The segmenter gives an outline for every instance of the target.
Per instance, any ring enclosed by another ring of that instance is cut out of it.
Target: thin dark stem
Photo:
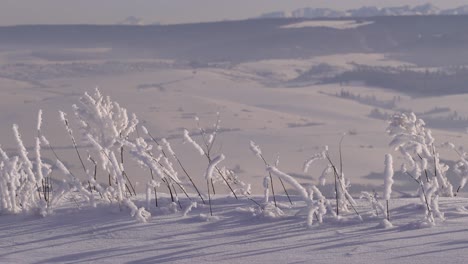
[[[88,159],[94,164],[94,173],[93,177],[96,182],[97,182],[97,169],[98,167],[96,161],[89,155]],[[103,195],[98,191],[99,194],[102,199],[103,197]],[[97,191],[96,186],[94,186],[94,190]]]
[[[182,206],[180,200],[179,200],[177,192],[175,187],[174,186],[173,184],[172,186],[176,199],[177,203],[178,202],[180,209],[182,209]]]
[[[158,200],[157,189],[158,188],[154,187],[155,202],[155,206],[158,207]]]
[[[169,180],[171,180],[171,184],[172,186],[174,182],[180,189],[181,189],[189,200],[192,200],[188,194],[187,193],[184,187],[171,176],[160,162],[151,155],[150,155],[153,160],[157,162],[162,169],[162,171]]]
[[[155,199],[155,206],[158,207],[158,203],[157,190],[155,185],[153,188],[154,189]],[[150,172],[152,180],[154,180],[154,177],[152,169],[150,167]]]
[[[49,148],[57,160],[61,162],[62,163],[63,163],[59,157],[58,156],[54,149],[50,143],[47,144]],[[76,178],[74,174],[70,171],[69,170],[70,175],[74,178]],[[50,190],[47,191],[50,192]],[[50,195],[49,193],[48,197]]]
[[[174,197],[172,191],[172,190],[169,183],[167,182],[169,181],[163,180],[163,182],[165,182],[168,189],[170,193],[171,199],[172,202],[176,201],[174,199]]]
[[[64,118],[64,120],[63,120],[66,127],[69,135],[71,139],[73,146],[78,157],[81,165],[83,169],[85,174],[87,174],[87,171],[82,158],[78,149],[76,141],[74,137],[71,129],[69,126],[68,120]],[[93,190],[90,182],[88,179],[88,184],[90,192],[94,191]]]
[[[42,188],[42,193],[44,197],[44,199],[47,203],[46,195],[45,197],[45,192],[44,177],[41,182]],[[42,200],[41,191],[38,191],[38,195],[40,200]],[[40,188],[36,182],[36,189],[39,190],[40,190]]]
[[[277,206],[277,205],[275,193],[274,189],[273,178],[271,172],[268,172],[269,174],[271,185],[272,193],[275,206],[276,208]],[[269,164],[268,164],[263,156],[263,155],[260,154],[260,156],[264,163],[266,167],[269,167]],[[280,179],[281,181],[281,178]],[[284,185],[283,186],[284,188]]]
[[[269,171],[270,177],[271,186],[273,198],[275,206],[276,208],[277,206],[277,204],[274,190],[273,181],[273,177],[272,177],[270,172]]]
[[[227,180],[223,175],[220,169],[216,166],[215,167],[215,168],[221,177],[227,185],[232,193],[236,199],[237,200],[238,198],[236,194],[229,183],[228,182]]]
[[[200,198],[205,205],[205,201],[202,196],[201,193],[194,182],[192,178],[188,173],[185,168],[182,164],[179,158],[174,154],[173,156],[181,168],[192,184],[194,188],[197,192]],[[157,140],[152,136],[150,132],[148,132],[148,134],[152,140],[157,146],[161,147],[161,146]],[[161,148],[161,149],[163,156],[167,158],[167,156],[164,150],[164,149]],[[162,166],[161,163],[160,165]]]
[[[287,190],[283,181],[279,176],[278,179],[279,179],[282,186],[289,201],[292,206],[292,201]]]
[[[278,177],[285,193],[290,203],[291,205],[292,203],[292,201],[282,179],[280,178],[282,177]],[[276,205],[276,201],[273,186],[273,182],[271,173],[269,171],[269,175],[271,179],[272,183],[272,188],[273,196],[275,203],[275,207]],[[269,165],[266,161],[266,160],[262,154],[260,152],[260,157],[263,161],[266,167],[269,167]]]
[[[210,184],[207,178],[207,183],[208,195],[209,201],[210,215],[213,216],[212,209],[211,197],[210,188]]]
[[[86,174],[86,168],[79,152],[78,149],[76,141],[72,133],[72,131],[69,126],[68,121],[67,119],[64,119],[64,122],[70,137],[72,141],[73,147],[74,145],[75,152],[76,152],[83,169]]]
[[[464,159],[463,155],[461,154],[463,153],[461,153],[455,149],[453,149],[459,156],[462,160]],[[457,196],[462,186],[460,184],[459,187],[457,189],[456,194],[455,192],[454,196]],[[431,146],[433,147],[433,153],[435,153],[434,147],[435,146]],[[434,155],[434,163],[435,161],[435,154]],[[436,172],[436,169],[435,170]]]
[[[429,205],[426,194],[422,181],[419,180],[415,178],[408,172],[406,172],[406,174],[419,184],[423,193],[424,198],[428,212],[432,217],[432,211]]]
[[[389,200],[386,200],[386,205],[387,209],[386,207],[387,211],[387,220],[390,221],[389,206]]]
[[[202,196],[199,190],[195,184],[193,180],[189,175],[188,173],[183,166],[178,157],[174,155],[174,157],[185,174],[189,179],[193,186],[197,192],[199,196],[203,203],[204,205],[205,203],[205,201]]]
[[[334,171],[334,183],[335,191],[336,209],[336,213],[338,217],[339,215],[339,196],[338,191],[337,180],[338,174],[336,168],[330,158],[329,155],[326,155],[326,156]]]
[[[127,184],[125,184],[125,188],[126,192],[125,191],[126,197],[127,198],[129,198],[127,197],[132,196],[132,192]]]
[[[348,195],[342,181],[343,173],[341,170],[341,177],[339,176],[335,166],[331,160],[331,159],[328,154],[326,156],[332,167],[334,171],[335,177],[335,189],[337,192],[336,191],[337,207],[337,216],[338,214],[338,190],[337,185],[339,182],[339,185],[341,188],[343,192],[342,194],[348,202],[357,216],[361,217],[359,213],[353,204],[348,196],[349,194]],[[341,140],[340,141],[340,161],[341,159],[341,142],[344,136],[343,136]]]
[[[127,174],[124,170],[122,170],[122,174],[124,175],[128,182],[129,183],[134,195],[137,196],[136,191],[132,183]],[[125,166],[123,166],[124,162],[124,148],[125,147],[121,146],[120,151],[121,160],[122,168]]]
[[[133,193],[136,197],[136,194],[137,196],[136,191],[128,176],[125,171],[122,171],[123,176],[126,178],[129,183],[130,186],[132,191],[133,191]],[[125,184],[127,187],[129,189],[127,185],[128,184]],[[130,194],[132,193],[130,190]]]
[[[216,194],[213,180],[211,177],[211,184],[213,191],[213,195],[215,195]]]
[[[343,174],[343,168],[342,153],[342,142],[345,136],[346,135],[343,135],[340,140],[339,145],[339,151],[340,167],[340,172],[342,176]]]
[[[208,160],[208,164],[212,162],[211,155],[210,157],[211,150],[215,142],[217,129],[218,129],[219,121],[219,115],[218,117],[214,133],[213,139],[210,143],[206,138],[206,133],[204,129],[200,126],[200,122],[198,120],[197,122],[197,126],[201,133],[202,138],[206,148],[206,150],[204,150],[204,154]],[[223,175],[220,169],[216,166],[215,167],[215,168],[221,177],[232,193],[236,199],[237,200],[239,199],[238,198],[235,192],[227,180]],[[214,195],[215,191],[214,184],[212,183],[213,193]]]

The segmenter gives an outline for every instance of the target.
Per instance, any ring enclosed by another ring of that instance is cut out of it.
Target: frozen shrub
[[[431,225],[435,224],[434,215],[443,220],[445,216],[439,211],[438,200],[439,195],[453,197],[453,188],[446,176],[449,166],[440,161],[439,154],[436,149],[431,131],[425,127],[425,123],[422,119],[418,119],[414,113],[406,114],[400,113],[392,116],[387,127],[387,133],[393,138],[389,145],[401,153],[404,158],[404,162],[402,166],[402,172],[408,175],[419,184],[418,194],[425,208],[425,221]]]
[[[379,211],[380,213],[380,214],[385,215],[386,213],[385,208],[382,204],[378,199],[378,196],[376,192],[371,193],[367,192],[361,192],[360,200],[361,199],[366,200],[370,205],[372,209],[372,214],[375,216],[379,216]]]
[[[283,180],[289,184],[294,187],[294,188],[300,195],[303,200],[306,204],[306,207],[302,211],[306,212],[307,218],[307,226],[312,226],[314,220],[314,216],[316,216],[319,222],[322,222],[322,216],[325,215],[326,211],[325,201],[323,199],[313,200],[313,192],[319,190],[316,188],[305,188],[291,176],[281,171],[275,167],[268,167],[267,170],[273,174],[279,177]],[[323,197],[319,191],[316,195]]]
[[[405,160],[403,167],[404,171],[410,173],[416,179],[420,179],[423,174],[426,182],[436,178],[439,182],[440,186],[438,193],[444,196],[453,196],[453,187],[447,179],[446,174],[449,168],[447,165],[440,161],[439,155],[434,144],[435,140],[432,135],[431,131],[425,127],[425,123],[422,119],[418,119],[414,113],[406,114],[400,113],[392,116],[387,127],[387,133],[393,138],[389,145],[401,153]]]
[[[37,126],[37,136],[35,142],[34,152],[36,156],[34,160],[29,158],[29,154],[25,147],[17,125],[13,125],[13,130],[18,148],[19,156],[9,157],[6,152],[0,148],[0,185],[1,211],[5,213],[10,213],[29,212],[38,213],[44,216],[53,212],[53,209],[59,206],[64,197],[75,192],[93,204],[93,197],[69,171],[57,157],[57,168],[65,174],[68,178],[62,181],[54,181],[53,188],[50,176],[52,170],[52,166],[42,161],[41,152],[41,145],[46,143],[50,148],[50,142],[41,134],[42,114],[39,110]]]
[[[123,151],[125,146],[129,146],[134,147],[130,153],[134,153],[142,148],[146,151],[145,146],[139,139],[134,143],[130,143],[128,139],[130,134],[135,131],[138,121],[134,113],[130,118],[125,108],[121,107],[118,103],[113,101],[107,96],[103,96],[97,88],[92,96],[86,93],[81,97],[79,105],[73,105],[75,115],[79,121],[80,128],[84,137],[85,141],[89,142],[99,154],[101,164],[103,168],[109,176],[109,186],[100,191],[101,195],[112,201],[114,200],[129,207],[134,212],[133,203],[128,197],[129,193],[136,195],[136,192],[124,169]],[[143,211],[139,213],[132,213],[136,218],[148,214]],[[148,158],[143,155],[138,157]],[[120,160],[116,157],[120,156]]]
[[[327,166],[324,169],[319,179],[320,184],[323,186],[326,182],[326,178],[329,174],[333,173],[334,177],[335,205],[334,215],[339,216],[341,212],[349,212],[351,207],[360,219],[361,218],[359,214],[355,208],[356,203],[351,195],[350,195],[348,190],[350,186],[350,179],[345,178],[341,163],[341,143],[343,139],[344,135],[340,141],[340,172],[332,161],[328,149],[326,145],[323,151],[314,155],[305,162],[304,167],[304,172],[307,172],[312,163],[319,160],[327,160],[328,162]]]

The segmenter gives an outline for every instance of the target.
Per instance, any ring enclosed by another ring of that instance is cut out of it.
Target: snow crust
[[[364,213],[364,222],[356,221],[352,214],[345,215],[338,221],[326,216],[323,224],[315,224],[309,229],[288,209],[284,209],[285,214],[274,218],[255,215],[249,210],[238,210],[251,207],[248,201],[237,201],[233,198],[216,198],[213,203],[227,205],[214,211],[215,217],[210,217],[206,207],[199,204],[196,208],[187,200],[182,201],[184,207],[192,207],[184,218],[185,212],[169,213],[154,209],[150,211],[154,216],[146,224],[137,223],[129,217],[127,209],[120,211],[117,205],[113,208],[99,206],[77,208],[73,201],[69,201],[67,206],[44,218],[31,215],[16,216],[3,214],[0,218],[0,228],[5,239],[0,240],[0,254],[2,263],[46,263],[89,262],[112,263],[195,263],[229,263],[246,262],[250,263],[307,262],[313,259],[315,263],[360,263],[364,264],[381,263],[439,263],[443,260],[452,263],[463,263],[465,256],[466,226],[468,222],[468,212],[459,209],[468,202],[465,198],[445,198],[441,200],[441,209],[447,212],[447,220],[443,225],[430,227],[419,221],[424,209],[417,206],[418,199],[394,199],[395,214],[392,229],[386,222],[367,213],[371,209],[366,203],[358,202],[358,210]],[[170,205],[168,196],[161,198],[161,206]],[[303,203],[295,198],[295,207],[302,207]],[[280,197],[284,203],[286,197]]]
[[[334,21],[330,20],[326,20],[320,21],[307,21],[281,26],[281,28],[287,29],[296,28],[317,27],[324,27],[338,29],[340,30],[356,28],[363,26],[369,25],[374,23],[374,21],[359,22],[355,20],[338,20]]]

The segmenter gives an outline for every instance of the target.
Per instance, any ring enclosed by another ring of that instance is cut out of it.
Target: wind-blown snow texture
[[[118,207],[76,208],[71,200],[67,207],[46,218],[26,215],[14,216],[5,215],[0,218],[0,229],[2,236],[0,243],[0,263],[78,263],[87,262],[110,263],[362,263],[465,263],[468,218],[467,199],[441,199],[441,209],[447,212],[447,220],[440,225],[430,228],[419,228],[418,221],[424,212],[415,199],[398,199],[393,202],[392,215],[394,228],[383,229],[379,227],[381,220],[366,213],[364,223],[349,214],[339,221],[325,218],[323,223],[306,230],[304,222],[291,215],[278,218],[260,218],[236,208],[251,206],[246,202],[220,198],[213,201],[215,205],[226,204],[215,208],[214,214],[220,218],[216,221],[206,222],[197,216],[201,213],[206,213],[208,208],[199,204],[198,208],[193,207],[186,217],[181,217],[183,213],[165,215],[160,211],[152,211],[155,218],[145,224],[136,223],[126,212],[119,212]],[[359,203],[358,210],[365,212],[371,209],[363,203]],[[189,201],[183,201],[184,206],[192,206]]]

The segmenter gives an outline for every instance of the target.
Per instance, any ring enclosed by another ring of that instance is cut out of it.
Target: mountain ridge
[[[336,9],[326,8],[320,8],[306,7],[297,9],[290,12],[284,11],[276,11],[265,13],[256,18],[326,18],[355,17],[367,17],[390,16],[402,16],[425,15],[468,15],[468,5],[465,5],[449,9],[441,9],[430,3],[420,5],[414,6],[412,7],[408,5],[401,6],[385,7],[382,8],[374,6],[365,6],[355,9],[351,9],[344,11]]]

